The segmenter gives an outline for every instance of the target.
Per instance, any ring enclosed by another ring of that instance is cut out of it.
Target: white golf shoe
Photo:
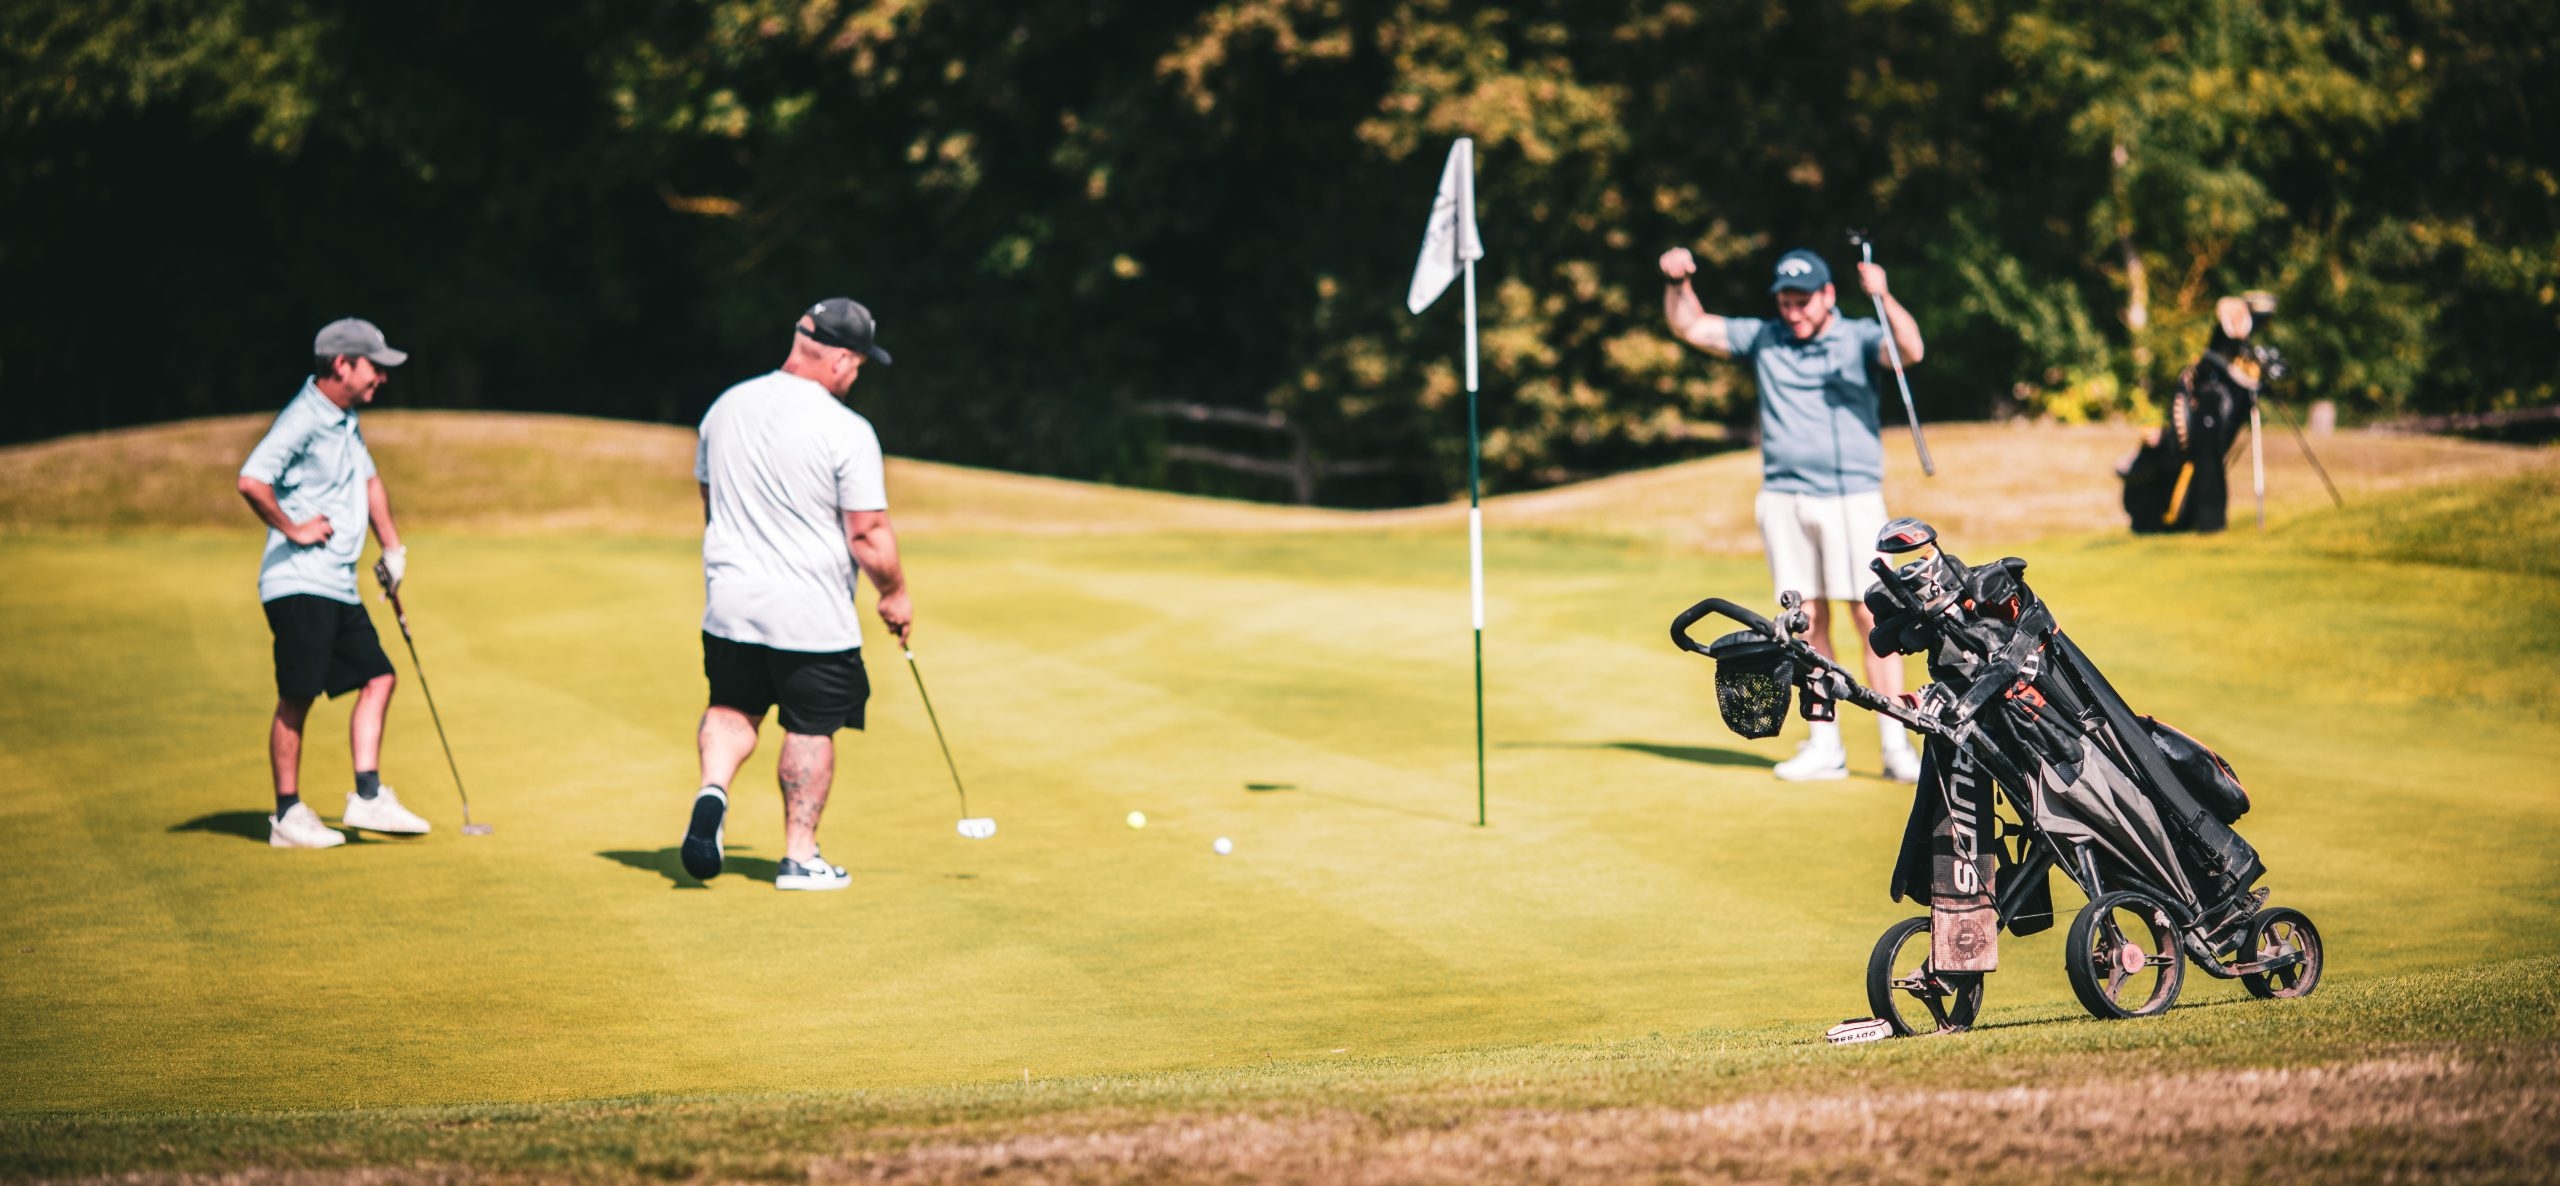
[[[780,864],[775,886],[779,890],[802,891],[828,891],[845,889],[849,884],[849,875],[843,867],[829,865],[821,854],[813,853],[812,858],[804,863],[786,857]]]
[[[1907,784],[1916,784],[1919,779],[1921,762],[1918,752],[1908,745],[1896,747],[1885,747],[1882,751],[1883,776],[1892,781]]]
[[[405,808],[399,801],[392,787],[385,785],[380,787],[375,798],[368,800],[351,790],[341,819],[344,827],[389,834],[422,835],[432,831],[429,822]]]
[[[347,837],[340,831],[326,825],[306,803],[298,802],[280,818],[271,816],[270,846],[277,848],[331,848],[347,844]]]
[[[1783,781],[1823,781],[1848,778],[1845,749],[1836,745],[1826,746],[1810,740],[1799,745],[1796,756],[1776,764],[1773,769],[1774,776]]]

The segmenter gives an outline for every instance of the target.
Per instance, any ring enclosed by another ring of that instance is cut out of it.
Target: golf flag
[[[1408,294],[1408,310],[1417,315],[1435,301],[1460,274],[1464,264],[1484,257],[1474,215],[1472,185],[1472,139],[1461,137],[1453,145],[1443,171]]]
[[[1477,314],[1473,263],[1484,255],[1474,216],[1472,140],[1463,136],[1454,142],[1442,173],[1408,295],[1408,311],[1418,315],[1457,279],[1463,277],[1466,364],[1464,385],[1468,394],[1469,522],[1470,598],[1474,643],[1476,742],[1479,826],[1486,824],[1486,796],[1482,642],[1485,623],[1478,414]]]

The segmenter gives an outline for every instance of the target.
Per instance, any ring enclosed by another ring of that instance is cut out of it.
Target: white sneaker
[[[348,838],[341,832],[324,824],[307,803],[298,802],[281,817],[271,817],[270,846],[277,848],[330,848],[346,844]]]
[[[849,885],[850,878],[844,868],[827,864],[822,855],[813,853],[812,859],[805,863],[786,858],[781,862],[775,884],[778,890],[824,891],[841,890]]]
[[[1809,741],[1801,744],[1795,757],[1778,763],[1773,768],[1774,776],[1783,781],[1824,781],[1848,778],[1845,750]]]
[[[383,784],[374,799],[367,800],[351,790],[341,819],[344,827],[391,834],[423,835],[431,832],[431,825],[427,821],[406,809],[399,801],[392,787]]]
[[[1907,784],[1916,784],[1920,775],[1920,757],[1916,750],[1907,745],[1898,747],[1887,747],[1882,750],[1884,777],[1892,781]]]

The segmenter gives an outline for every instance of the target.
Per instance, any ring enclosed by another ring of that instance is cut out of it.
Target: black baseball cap
[[[1817,291],[1833,282],[1826,263],[1819,255],[1809,249],[1794,249],[1782,256],[1776,264],[1774,279],[1769,291],[1772,295],[1785,290]]]
[[[884,366],[892,364],[891,355],[875,343],[876,323],[867,307],[848,298],[837,297],[823,300],[810,307],[805,314],[811,325],[796,330],[822,344],[855,351]]]

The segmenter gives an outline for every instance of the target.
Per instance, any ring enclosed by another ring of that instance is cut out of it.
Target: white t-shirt
[[[705,632],[732,641],[800,652],[840,652],[861,646],[861,631],[853,600],[855,572],[842,516],[847,512],[887,510],[881,450],[872,426],[817,383],[779,371],[737,384],[715,401],[700,425],[695,477],[709,487],[709,515],[704,534]]]

